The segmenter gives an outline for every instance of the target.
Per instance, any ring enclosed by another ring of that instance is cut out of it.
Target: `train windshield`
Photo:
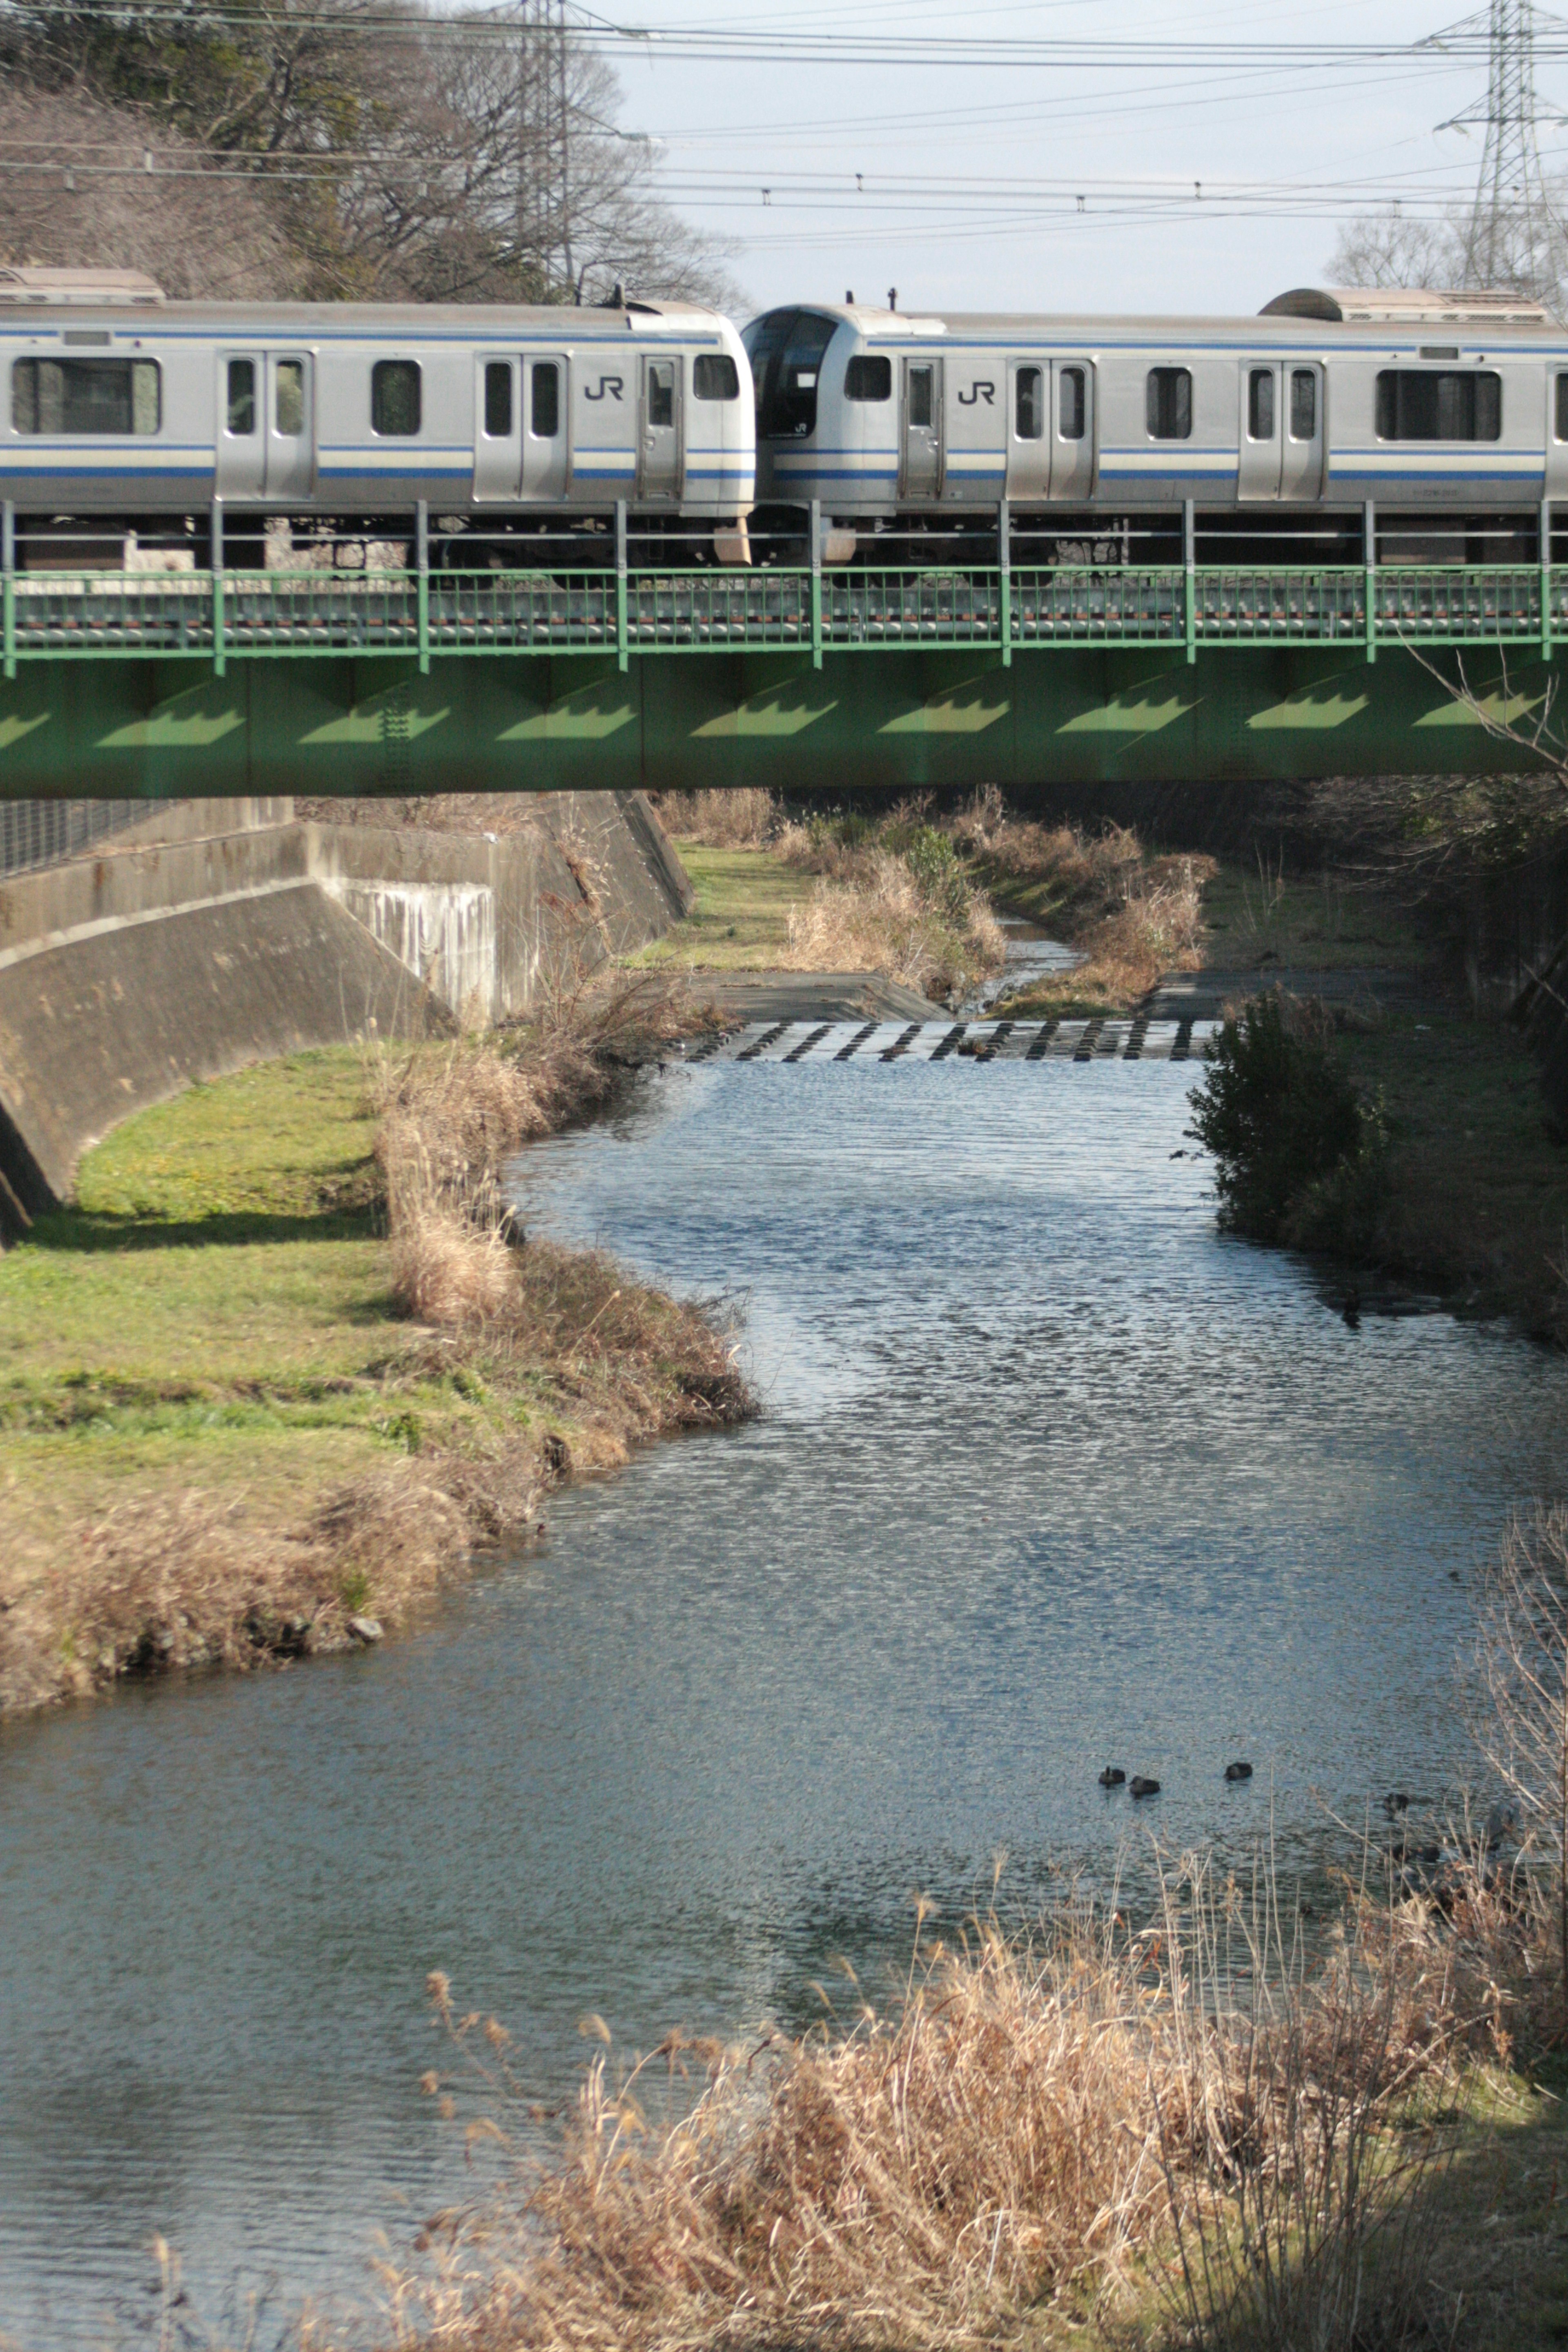
[[[758,433],[768,438],[807,438],[816,428],[818,380],[822,357],[840,322],[805,310],[773,311],[748,326],[742,338],[751,362],[756,395]]]

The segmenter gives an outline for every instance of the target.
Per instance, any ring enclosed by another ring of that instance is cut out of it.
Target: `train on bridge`
[[[1534,561],[1542,502],[1568,497],[1568,335],[1537,305],[1511,295],[1302,289],[1278,298],[1256,319],[910,315],[853,303],[775,309],[743,330],[758,399],[758,524],[783,527],[814,505],[827,520],[832,561],[893,536],[958,547],[1005,500],[1037,562],[1181,561],[1180,515],[1195,515],[1208,561],[1484,562]],[[1376,550],[1366,544],[1369,509],[1378,517]]]
[[[286,569],[303,562],[519,572],[626,562],[629,534],[642,563],[994,563],[1002,514],[1022,562],[1096,566],[1204,562],[1497,565],[1551,558],[1551,501],[1568,499],[1568,333],[1512,296],[1293,291],[1253,319],[1112,319],[908,314],[854,303],[777,308],[744,328],[694,305],[624,300],[599,309],[180,303],[130,273],[0,270],[0,487],[7,570]]]

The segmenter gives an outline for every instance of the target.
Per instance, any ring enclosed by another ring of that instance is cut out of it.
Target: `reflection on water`
[[[962,1906],[1005,1847],[1012,1900],[1036,1900],[1054,1864],[1105,1881],[1125,1840],[1135,1876],[1148,1833],[1243,1854],[1272,1810],[1288,1866],[1315,1867],[1332,1843],[1326,1805],[1355,1817],[1387,1787],[1440,1796],[1461,1765],[1448,1689],[1467,1573],[1516,1497],[1563,1487],[1565,1366],[1497,1329],[1367,1314],[1352,1332],[1304,1267],[1215,1235],[1202,1169],[1178,1151],[1193,1073],[1176,1065],[698,1066],[649,1081],[626,1117],[528,1155],[528,1222],[605,1242],[650,1274],[700,1293],[741,1292],[767,1418],[749,1430],[657,1448],[621,1476],[559,1497],[543,1554],[482,1579],[414,1640],[278,1676],[148,1692],[6,1733],[0,1748],[0,2326],[33,2347],[107,2339],[156,2228],[183,2248],[200,2298],[273,2277],[285,2298],[359,2274],[373,2233],[461,2190],[461,2159],[416,2091],[436,2053],[420,1989],[431,1966],[512,2025],[538,2092],[554,2097],[575,2079],[586,2010],[644,2047],[670,2021],[724,2031],[807,2010],[806,1982],[844,1949],[875,1975],[909,1937],[911,1888]],[[1095,1782],[1106,1759],[1160,1777],[1165,1793],[1137,1815]],[[1241,1790],[1220,1777],[1233,1754],[1258,1768]]]

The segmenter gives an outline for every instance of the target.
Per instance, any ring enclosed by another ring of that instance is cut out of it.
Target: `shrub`
[[[1302,1012],[1276,994],[1252,1001],[1226,1021],[1210,1047],[1204,1085],[1190,1097],[1194,1121],[1187,1132],[1214,1156],[1222,1226],[1269,1242],[1288,1240],[1303,1246],[1358,1251],[1368,1245],[1381,1203],[1384,1139],[1377,1108],[1367,1104]]]
[[[972,893],[952,837],[923,823],[914,829],[903,852],[904,861],[922,898],[932,909],[953,922],[963,922],[968,916]]]

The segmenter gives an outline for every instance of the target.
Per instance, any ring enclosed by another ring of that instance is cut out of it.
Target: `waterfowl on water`
[[[1249,1761],[1238,1760],[1226,1765],[1225,1778],[1227,1782],[1237,1782],[1247,1780],[1253,1776],[1253,1768]]]
[[[1109,1789],[1122,1786],[1126,1780],[1126,1773],[1120,1769],[1108,1767],[1103,1769],[1099,1777],[1100,1786]]]
[[[1397,1814],[1408,1811],[1410,1800],[1407,1794],[1402,1792],[1387,1794],[1383,1801],[1383,1808],[1391,1820]]]
[[[1145,1798],[1160,1792],[1161,1783],[1156,1780],[1135,1775],[1131,1783],[1131,1793],[1135,1798]]]

